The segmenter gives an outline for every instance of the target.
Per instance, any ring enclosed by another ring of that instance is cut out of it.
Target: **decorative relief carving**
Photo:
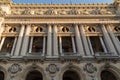
[[[98,25],[89,25],[91,26],[85,25],[84,30],[85,28],[85,32],[101,32],[101,31]]]
[[[83,69],[85,69],[83,70],[89,73],[93,73],[98,70],[97,69],[92,63],[87,63],[84,67]]]
[[[13,64],[8,68],[8,72],[13,73],[11,74],[15,74],[23,69],[21,67],[19,64],[15,63]]]
[[[32,27],[32,31],[30,32],[38,32],[36,33],[42,32],[46,32],[46,26],[44,25],[34,25],[33,23]]]
[[[57,14],[57,11],[55,10],[50,9],[48,10],[43,14],[48,15],[53,15]]]
[[[17,15],[21,15],[19,14],[24,15],[110,15],[115,14],[115,13],[114,9],[98,9],[100,8],[92,9],[75,9],[77,8],[73,9],[75,8],[71,9],[62,9],[58,10],[54,9],[38,9],[34,10],[30,8],[26,8],[25,10],[14,10],[13,9],[12,14]]]
[[[44,15],[44,11],[40,10],[39,10],[34,13],[37,15]]]
[[[62,15],[66,15],[67,13],[67,11],[66,10],[63,10],[59,11],[59,14]]]
[[[73,9],[69,11],[68,14],[73,15],[75,15],[79,14],[78,10]]]
[[[91,13],[87,10],[85,10],[81,13],[84,15],[89,15]]]
[[[93,11],[92,9],[91,14],[96,15],[100,15],[101,13],[100,9],[96,9],[94,10]]]
[[[113,29],[114,32],[120,32],[120,26],[115,26]]]
[[[20,15],[21,13],[21,11],[17,10],[11,12],[13,13],[11,14],[16,15]]]
[[[3,10],[0,6],[0,16],[5,16],[6,14],[5,10],[4,12]]]
[[[74,32],[72,25],[58,25],[58,32]]]
[[[33,15],[34,14],[34,10],[32,10],[29,8],[25,9],[22,13],[24,15]]]
[[[17,28],[14,24],[13,26],[7,24],[6,23],[4,32],[8,33],[12,33],[19,32],[18,26]]]
[[[47,68],[46,67],[46,71],[47,71],[52,74],[57,73],[55,72],[59,71],[59,69],[57,65],[55,64],[49,64]]]

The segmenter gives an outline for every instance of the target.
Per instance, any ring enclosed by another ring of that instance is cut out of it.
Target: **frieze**
[[[17,9],[14,10],[13,8],[12,13],[14,15],[114,15],[116,13],[114,9],[97,9],[99,8],[93,9],[34,9],[34,10],[30,8],[27,8],[23,10],[21,9],[19,9],[15,10]]]

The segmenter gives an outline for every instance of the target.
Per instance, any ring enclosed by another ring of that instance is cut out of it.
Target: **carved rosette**
[[[59,69],[57,65],[55,64],[49,64],[47,68],[46,67],[46,71],[50,72],[48,73],[55,74],[58,70],[59,72]]]
[[[21,67],[19,64],[15,63],[13,64],[8,68],[8,72],[13,73],[11,74],[15,74],[23,69]]]
[[[83,70],[91,74],[97,71],[97,69],[92,63],[89,63],[85,64],[85,65],[83,69],[85,69]]]

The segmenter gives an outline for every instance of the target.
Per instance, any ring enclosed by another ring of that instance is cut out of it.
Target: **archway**
[[[42,75],[39,71],[35,70],[36,71],[32,71],[27,74],[26,80],[43,80],[43,76]]]
[[[63,76],[63,80],[80,80],[80,78],[78,74],[79,73],[74,72],[76,71],[69,70],[65,72],[64,72]]]
[[[118,80],[115,75],[111,72],[107,70],[103,70],[101,73],[101,80]]]
[[[0,73],[0,80],[4,80],[4,74],[1,70]]]

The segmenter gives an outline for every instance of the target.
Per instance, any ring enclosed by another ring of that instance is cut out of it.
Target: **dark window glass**
[[[3,44],[1,51],[2,52],[6,52],[10,53],[12,49],[14,42],[15,38],[13,37],[6,37]]]
[[[42,53],[43,51],[43,37],[35,37],[33,38],[32,51],[34,53]]]
[[[106,70],[105,70],[101,72],[101,80],[117,80],[117,79],[114,74]]]
[[[72,71],[66,71],[63,75],[63,80],[80,80],[80,77],[79,76],[76,72]]]
[[[71,37],[62,37],[62,51],[65,52],[73,52],[72,43]]]
[[[29,72],[26,78],[26,80],[43,80],[42,74],[38,71],[32,71],[30,72]]]
[[[99,52],[104,52],[104,50],[101,43],[99,36],[90,36],[90,39],[91,43],[94,53]]]

